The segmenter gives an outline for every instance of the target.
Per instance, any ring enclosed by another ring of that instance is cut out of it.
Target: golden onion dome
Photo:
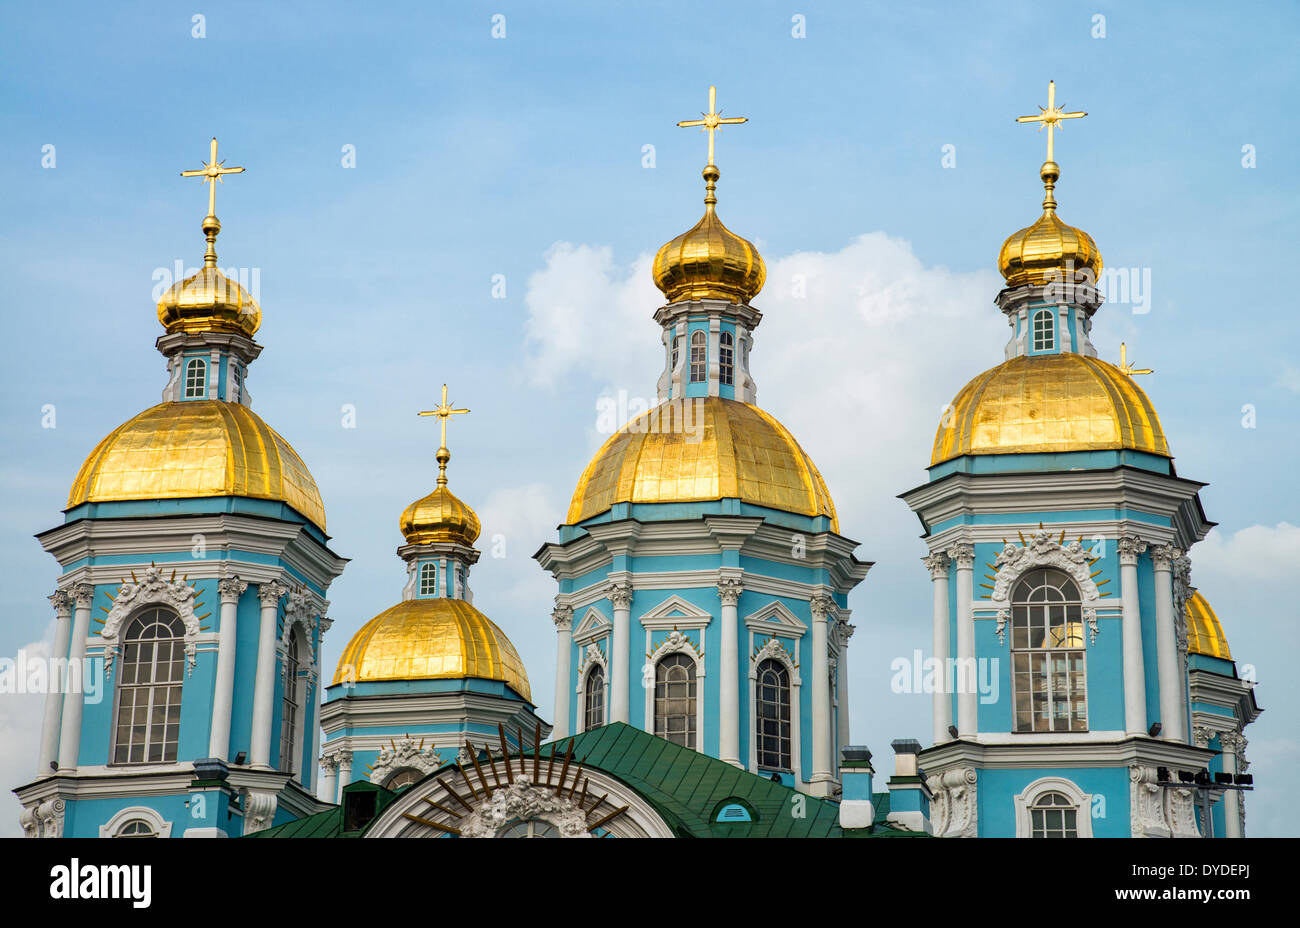
[[[530,686],[524,665],[511,641],[497,625],[463,599],[426,598],[403,601],[370,620],[355,634],[345,648],[336,669],[332,684],[406,680],[475,678],[502,681],[531,702]]]
[[[399,527],[409,544],[427,544],[439,542],[452,542],[471,547],[481,531],[481,523],[473,509],[448,490],[445,469],[450,457],[446,447],[441,447],[436,455],[440,466],[440,474],[434,492],[412,503],[404,510],[399,519]]]
[[[1189,653],[1200,654],[1232,661],[1227,640],[1217,616],[1200,592],[1195,592],[1186,602],[1186,610]]]
[[[284,502],[324,531],[325,513],[319,490],[305,464],[289,443],[246,406],[214,399],[163,403],[146,410],[117,428],[99,443],[81,466],[68,497],[68,509],[88,502],[236,496]]]
[[[1168,445],[1154,407],[1142,389],[1121,369],[1102,360],[1073,353],[1015,357],[977,376],[958,393],[935,435],[931,466],[967,454],[1047,453],[1088,450],[1129,449],[1169,457]]]
[[[998,267],[1009,288],[1028,284],[1043,285],[1053,281],[1076,280],[1066,270],[1071,269],[1076,273],[1087,270],[1094,284],[1099,278],[1103,267],[1102,258],[1095,242],[1087,232],[1063,223],[1057,216],[1053,190],[1059,175],[1059,167],[1053,160],[1043,163],[1040,174],[1046,189],[1042,215],[1035,223],[1012,234],[1003,244],[998,257]]]
[[[610,437],[592,459],[579,480],[566,517],[566,524],[576,524],[610,509],[616,503],[653,503],[707,501],[734,497],[751,504],[812,517],[828,516],[832,531],[840,531],[833,500],[816,466],[781,422],[756,406],[717,397],[684,400],[695,411],[692,419],[681,422],[683,400],[670,400],[638,417]]]
[[[670,302],[689,300],[714,299],[735,303],[749,303],[763,287],[766,275],[765,264],[752,243],[730,231],[716,215],[715,185],[720,174],[716,166],[710,165],[703,170],[707,189],[705,214],[695,226],[663,245],[656,254],[652,266],[652,274],[655,284]]]
[[[175,284],[167,290],[157,304],[157,317],[168,333],[183,332],[187,333],[220,332],[253,336],[261,325],[261,307],[240,285],[224,276],[215,266],[215,254],[210,247],[212,261],[190,277]],[[215,216],[207,216],[204,221],[204,229],[212,243],[221,226]]]

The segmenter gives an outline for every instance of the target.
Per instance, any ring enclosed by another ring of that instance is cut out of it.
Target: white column
[[[572,647],[571,633],[573,612],[572,607],[565,605],[557,605],[551,615],[557,631],[557,652],[554,713],[552,737],[557,740],[568,736],[570,732],[571,655]]]
[[[976,735],[978,730],[978,689],[975,656],[975,644],[973,610],[973,569],[974,549],[971,544],[962,543],[954,546],[947,552],[956,565],[957,629],[957,674],[958,717],[957,725],[960,736],[964,738]]]
[[[720,706],[719,751],[720,760],[743,768],[740,758],[739,739],[739,708],[740,694],[738,626],[738,601],[743,588],[742,580],[734,577],[721,577],[717,585],[717,591],[721,601]]]
[[[1235,775],[1242,772],[1239,760],[1248,740],[1240,734],[1232,732],[1220,732],[1219,737],[1222,748],[1221,760],[1224,772]],[[1224,797],[1225,838],[1244,838],[1241,805],[1243,797],[1239,790],[1225,790]]]
[[[57,590],[49,599],[55,610],[56,628],[50,675],[44,710],[37,776],[49,776],[52,772],[51,765],[56,762],[58,753],[60,718],[63,700],[64,682],[67,676],[63,662],[67,656],[71,633],[71,620],[72,602],[67,590]]]
[[[338,759],[335,754],[331,753],[321,757],[320,764],[322,775],[317,794],[317,798],[324,802],[333,803],[338,802],[338,772],[339,768]]]
[[[256,667],[255,672],[253,710],[250,744],[250,766],[263,769],[271,769],[270,756],[274,688],[275,682],[277,614],[279,600],[289,589],[276,579],[259,585],[259,597],[261,606]]]
[[[237,607],[240,596],[247,588],[247,584],[234,575],[217,582],[220,602],[220,619],[217,662],[208,757],[228,760],[236,654],[237,626]]]
[[[828,624],[835,609],[835,603],[830,596],[822,594],[813,597],[810,603],[813,621],[812,638],[813,659],[812,664],[812,770],[810,781],[814,795],[830,795],[830,785],[834,778],[832,773],[830,737],[831,733],[829,663],[829,633]]]
[[[1177,647],[1171,571],[1172,561],[1182,553],[1177,548],[1167,545],[1159,545],[1151,547],[1151,556],[1154,569],[1156,613],[1160,711],[1163,739],[1186,743],[1187,736],[1184,714],[1184,692],[1181,669],[1181,656]]]
[[[610,721],[629,723],[630,690],[634,682],[629,678],[630,652],[630,609],[633,593],[631,584],[625,581],[612,583],[607,590],[607,596],[613,608],[613,640],[610,672],[611,702]]]
[[[86,646],[89,633],[90,611],[94,590],[91,584],[79,581],[70,590],[75,609],[72,627],[67,674],[69,678],[63,700],[58,755],[58,771],[69,772],[75,770],[78,764],[84,692],[84,665],[86,660]],[[71,679],[73,674],[83,675],[80,679],[75,681]]]
[[[836,622],[836,632],[838,637],[839,655],[837,667],[838,723],[838,742],[841,752],[850,742],[849,678],[848,669],[848,642],[856,628],[842,617]]]
[[[352,762],[353,756],[351,751],[347,750],[337,752],[339,771],[339,782],[338,801],[341,802],[342,789],[352,782]]]
[[[1137,563],[1139,555],[1146,550],[1146,544],[1139,537],[1130,535],[1118,538],[1117,549],[1119,558],[1122,616],[1122,656],[1126,735],[1135,736],[1146,735],[1148,730],[1145,679],[1145,669],[1139,601]]]
[[[935,745],[951,740],[949,729],[952,723],[951,700],[948,685],[948,666],[952,656],[950,647],[949,572],[950,561],[946,553],[938,551],[922,559],[932,578],[933,609],[933,659],[937,662],[936,689],[932,695],[933,741]]]

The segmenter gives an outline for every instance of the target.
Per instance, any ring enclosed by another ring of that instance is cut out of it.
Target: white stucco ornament
[[[520,822],[541,821],[554,826],[563,838],[589,838],[587,817],[574,800],[556,795],[556,790],[534,784],[529,777],[519,776],[509,785],[498,789],[459,825],[463,837],[497,837],[509,827]]]
[[[105,645],[104,655],[106,676],[111,679],[113,665],[118,652],[123,623],[143,605],[159,605],[169,607],[177,613],[185,627],[184,644],[187,663],[187,675],[192,674],[196,661],[196,644],[200,629],[200,622],[194,611],[195,588],[182,580],[175,580],[175,570],[169,579],[164,577],[162,568],[151,566],[145,570],[143,579],[122,584],[105,619],[100,635]]]
[[[1082,599],[1082,618],[1088,624],[1091,644],[1095,642],[1098,633],[1097,612],[1100,597],[1098,588],[1091,576],[1091,562],[1082,544],[1078,540],[1063,544],[1048,531],[1038,531],[1022,548],[1008,542],[998,554],[993,565],[996,569],[991,604],[998,610],[996,630],[1001,643],[1005,643],[1005,628],[1010,619],[1011,609],[1010,596],[1015,583],[1029,570],[1040,568],[1053,568],[1066,573],[1079,588]]]

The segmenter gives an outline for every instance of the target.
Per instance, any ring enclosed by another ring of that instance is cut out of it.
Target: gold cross
[[[701,127],[703,131],[708,133],[708,165],[714,165],[715,133],[722,125],[740,124],[748,121],[746,117],[735,117],[723,118],[716,108],[716,86],[709,86],[709,112],[701,114],[703,119],[680,121],[676,124],[680,127]]]
[[[1048,107],[1039,107],[1040,114],[1032,116],[1025,116],[1017,117],[1017,122],[1039,122],[1039,132],[1045,126],[1048,132],[1047,141],[1047,162],[1054,161],[1053,131],[1065,119],[1082,118],[1088,114],[1084,112],[1065,113],[1062,108],[1056,106],[1054,96],[1054,81],[1049,81]]]
[[[1134,375],[1143,375],[1153,373],[1153,369],[1139,369],[1135,368],[1127,361],[1126,350],[1126,345],[1122,341],[1121,346],[1121,354],[1119,368],[1122,372],[1131,377]]]
[[[215,187],[217,182],[224,183],[221,175],[240,173],[244,172],[244,167],[224,168],[224,161],[217,161],[217,155],[218,143],[215,137],[211,140],[210,153],[210,161],[204,164],[201,169],[180,172],[182,177],[191,177],[198,176],[203,178],[203,183],[210,184],[208,216],[215,216]]]
[[[418,416],[437,416],[441,421],[441,439],[440,450],[446,448],[446,428],[448,419],[453,415],[469,413],[469,409],[455,409],[448,401],[448,389],[445,383],[442,388],[441,404],[433,409],[419,412]]]

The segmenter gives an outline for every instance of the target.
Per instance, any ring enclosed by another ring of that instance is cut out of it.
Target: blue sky
[[[7,351],[0,397],[0,540],[13,607],[0,629],[0,655],[43,637],[58,567],[30,536],[56,523],[78,465],[103,434],[158,399],[164,380],[152,301],[155,269],[200,262],[205,191],[177,173],[198,167],[214,134],[226,159],[249,169],[218,189],[221,266],[260,268],[264,352],[249,374],[255,410],[294,444],[321,484],[335,550],[353,561],[331,591],[330,668],[353,630],[400,597],[398,512],[433,485],[435,428],[415,416],[447,381],[453,400],[474,410],[450,426],[452,486],[506,542],[506,558],[484,558],[472,577],[477,601],[518,643],[548,717],[554,656],[550,582],[528,556],[553,533],[584,464],[599,443],[596,404],[603,395],[652,396],[660,346],[647,256],[700,216],[704,138],[673,123],[696,116],[716,83],[723,112],[751,119],[718,137],[720,215],[766,255],[770,275],[752,361],[761,404],[784,421],[818,463],[839,505],[843,529],[878,566],[853,596],[853,736],[885,758],[891,738],[929,734],[929,698],[890,693],[888,662],[928,643],[929,592],[917,522],[895,495],[922,482],[937,412],[971,376],[1001,361],[1005,327],[993,304],[1000,241],[1038,216],[1044,136],[1012,120],[1044,104],[1049,77],[1062,104],[1090,113],[1058,134],[1060,215],[1095,237],[1109,266],[1150,270],[1149,313],[1110,304],[1098,314],[1093,341],[1113,361],[1124,339],[1169,435],[1180,475],[1209,482],[1201,497],[1219,530],[1193,551],[1194,579],[1221,616],[1238,661],[1255,663],[1265,715],[1247,733],[1259,789],[1248,804],[1253,833],[1300,834],[1300,815],[1283,798],[1300,760],[1294,721],[1300,690],[1289,665],[1300,651],[1291,575],[1300,552],[1300,501],[1293,476],[1300,384],[1294,299],[1285,289],[1297,249],[1296,98],[1296,7],[1274,4],[697,4],[404,4],[381,11],[342,4],[52,5],[0,13],[0,311]],[[34,736],[13,711],[0,711],[0,738],[16,745]],[[809,299],[792,300],[787,283],[796,272],[813,275]],[[356,406],[357,429],[341,428],[343,404]],[[57,428],[41,429],[43,405],[55,404]],[[193,13],[205,15],[206,38],[191,37]],[[356,168],[341,167],[342,146],[355,145]],[[794,14],[806,17],[806,39],[791,36]],[[56,167],[42,168],[42,146],[55,145]],[[491,298],[496,274],[505,275],[506,299]],[[490,36],[496,13],[505,15],[505,38]],[[955,146],[955,167],[942,167],[943,146]]]

